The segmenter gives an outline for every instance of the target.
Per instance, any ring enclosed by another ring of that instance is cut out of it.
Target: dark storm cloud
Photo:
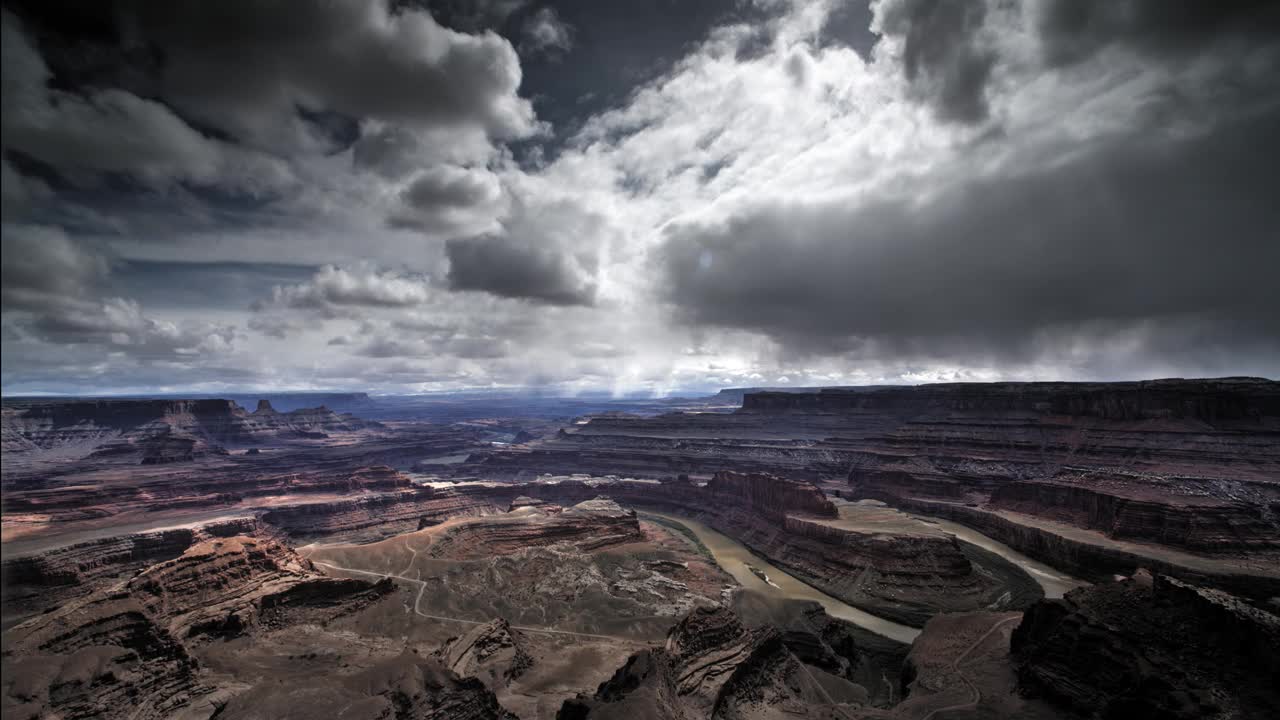
[[[154,45],[164,56],[159,79],[165,95],[188,112],[227,131],[267,140],[295,115],[297,106],[420,126],[480,124],[499,136],[522,136],[531,130],[532,116],[528,105],[514,96],[521,77],[518,59],[509,43],[496,35],[462,36],[438,25],[428,12],[408,7],[390,12],[384,3],[350,0],[275,2],[246,0],[212,3],[182,0],[164,3],[120,2],[124,41]]]
[[[879,5],[879,29],[887,35],[901,36],[904,40],[903,57],[905,75],[912,86],[932,103],[941,119],[964,123],[977,123],[986,119],[989,112],[986,96],[986,86],[996,60],[995,53],[981,37],[987,12],[985,0],[886,0]]]
[[[592,305],[595,299],[596,285],[578,261],[554,247],[550,247],[501,235],[486,235],[467,239],[454,239],[447,242],[446,251],[450,264],[448,278],[451,289],[481,291],[503,297],[520,298],[553,305]]]
[[[400,208],[392,215],[390,222],[393,227],[428,229],[446,229],[456,223],[464,223],[473,210],[482,213],[500,199],[502,191],[496,176],[485,171],[448,166],[437,166],[424,171],[414,178],[400,194]]]
[[[407,204],[420,209],[428,209],[446,207],[468,207],[491,199],[496,183],[487,181],[490,176],[469,172],[463,169],[442,167],[425,172],[414,180],[403,193],[403,199]]]
[[[1114,45],[1167,62],[1219,51],[1226,57],[1266,48],[1280,35],[1280,6],[1267,0],[1225,0],[1221,2],[1183,2],[1176,0],[1058,0],[1004,3],[989,0],[881,0],[873,6],[880,32],[903,39],[903,71],[910,85],[932,105],[941,119],[969,124],[985,121],[989,116],[988,95],[994,73],[1004,59],[991,36],[1008,30],[991,27],[992,16],[999,10],[1029,22],[1046,68],[1059,68],[1079,63]]]
[[[41,344],[91,346],[138,358],[162,359],[230,347],[237,337],[234,327],[225,324],[202,322],[170,323],[148,316],[136,300],[103,293],[112,266],[107,257],[70,238],[57,228],[6,223],[0,231],[5,342],[5,348]],[[23,355],[6,352],[6,364]]]
[[[1279,110],[1271,111],[1185,139],[1154,131],[1144,138],[1121,137],[1076,154],[1066,164],[1050,163],[995,179],[955,179],[936,195],[889,198],[854,208],[824,204],[758,207],[718,225],[680,225],[669,229],[663,254],[670,298],[689,322],[762,331],[791,347],[833,350],[871,344],[885,357],[898,350],[956,358],[979,354],[1006,356],[1032,350],[1040,332],[1181,322],[1188,318],[1232,328],[1234,337],[1218,339],[1242,345],[1280,336],[1280,286],[1273,277],[1280,264],[1280,209],[1273,192],[1280,184]]]
[[[259,0],[152,2],[125,0],[88,6],[52,0],[48,3],[16,2],[17,13],[4,12],[4,141],[6,151],[30,158],[83,186],[95,173],[122,174],[156,187],[176,181],[261,195],[278,191],[295,179],[285,158],[343,149],[359,139],[361,124],[372,123],[387,133],[401,127],[420,133],[459,131],[492,138],[525,137],[538,130],[530,104],[516,94],[522,73],[512,44],[494,34],[464,35],[440,26],[424,9],[409,7],[390,10],[385,2],[354,0],[283,2]]]
[[[204,136],[188,125],[165,105],[117,88],[93,88],[80,92],[61,90],[51,84],[55,76],[25,34],[18,18],[6,10],[3,14],[3,140],[5,152],[14,152],[54,169],[81,185],[98,173],[121,173],[151,186],[162,186],[177,180],[203,185],[233,185],[255,192],[265,192],[289,182],[287,170],[274,161]]]
[[[1039,7],[1036,25],[1048,65],[1065,65],[1077,62],[1112,44],[1125,45],[1153,55],[1166,56],[1191,55],[1205,50],[1224,39],[1242,38],[1250,42],[1273,40],[1280,27],[1280,6],[1271,0],[1215,0],[1211,2],[1188,2],[1164,0],[1045,0]]]
[[[0,291],[6,311],[21,310],[42,310],[78,297],[92,286],[101,282],[109,273],[109,264],[105,257],[68,238],[62,231],[55,228],[5,223],[0,244]]]
[[[445,356],[473,360],[489,360],[507,357],[511,353],[512,345],[509,340],[490,337],[459,337],[439,338],[395,337],[377,336],[357,350],[356,354],[365,357],[383,359],[392,358],[436,357]]]

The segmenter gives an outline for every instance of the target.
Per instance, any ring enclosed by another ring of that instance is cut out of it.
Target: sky
[[[489,387],[666,394],[726,387],[1006,380],[1096,380],[1280,374],[1280,11],[1273,2],[1129,0],[636,1],[447,0],[138,1],[33,0],[3,4],[3,392],[103,394],[311,389],[406,393]]]

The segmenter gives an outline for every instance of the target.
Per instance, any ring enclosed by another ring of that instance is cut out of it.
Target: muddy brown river
[[[754,554],[739,542],[693,519],[647,510],[644,514],[656,516],[686,527],[708,548],[718,565],[731,575],[744,588],[772,596],[817,601],[831,616],[849,621],[863,628],[900,642],[909,643],[920,633],[919,629],[884,619],[852,606],[799,580]],[[1047,598],[1061,598],[1066,591],[1087,583],[1060,572],[968,527],[943,519],[907,513],[912,518],[1000,556],[1021,568],[1039,583]]]
[[[851,622],[866,629],[894,640],[909,644],[919,635],[920,630],[875,616],[824,593],[804,583],[750,552],[745,546],[699,522],[685,517],[656,512],[647,511],[642,514],[655,516],[688,528],[711,553],[717,564],[727,572],[743,587],[769,596],[817,601],[831,616]]]

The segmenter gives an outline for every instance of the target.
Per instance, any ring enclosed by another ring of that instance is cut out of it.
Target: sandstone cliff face
[[[77,601],[19,626],[8,634],[3,660],[5,691],[1,706],[5,718],[61,717],[66,718],[162,718],[213,690],[198,677],[198,664],[183,645],[146,612],[141,603],[126,592],[112,592]]]
[[[204,540],[190,547],[178,558],[153,565],[130,580],[125,587],[144,607],[151,616],[163,619],[169,632],[179,639],[201,639],[239,635],[262,622],[275,622],[279,616],[300,608],[309,610],[367,602],[390,588],[389,582],[377,587],[365,581],[330,578],[317,573],[309,562],[276,540],[243,536]]]
[[[673,628],[663,648],[643,651],[631,657],[592,697],[581,696],[566,702],[556,717],[565,720],[580,720],[588,718],[709,718],[768,717],[780,707],[796,712],[813,712],[831,704],[831,696],[786,646],[777,628],[746,629],[734,613],[724,609],[696,609]]]
[[[788,512],[811,514],[817,516],[836,517],[838,513],[833,503],[825,497],[821,490],[810,483],[764,474],[723,471],[715,474],[705,487],[710,496],[710,503],[727,502],[744,506],[755,512],[778,521],[783,520]]]
[[[333,540],[360,541],[375,540],[437,524],[450,517],[483,515],[502,511],[511,504],[505,493],[492,493],[478,490],[474,492],[424,487],[415,487],[401,491],[321,503],[313,503],[285,506],[265,512],[261,519],[296,539],[324,537]]]
[[[900,508],[953,520],[969,526],[1038,560],[1082,578],[1105,580],[1114,575],[1129,575],[1142,566],[1190,582],[1214,587],[1262,602],[1280,595],[1280,577],[1227,569],[1215,570],[1187,567],[1155,558],[1104,546],[1083,542],[1031,525],[1014,522],[994,512],[949,502],[882,496]]]
[[[25,621],[6,632],[3,661],[5,678],[4,717],[165,717],[215,691],[215,681],[200,674],[190,648],[212,639],[243,634],[263,625],[272,626],[304,620],[319,621],[336,617],[368,604],[394,588],[391,584],[335,579],[321,575],[292,551],[272,539],[235,536],[198,540],[175,558],[152,565],[126,582],[114,584]]]
[[[454,526],[434,542],[429,551],[430,556],[454,559],[475,559],[508,554],[528,548],[567,544],[585,552],[618,544],[643,540],[636,513],[622,508],[611,500],[597,498],[554,512],[531,507],[501,514],[486,515]]]
[[[491,689],[508,685],[532,667],[534,660],[525,646],[526,642],[521,633],[513,629],[505,619],[499,618],[487,623],[478,625],[463,635],[450,639],[435,653],[444,666],[460,676],[467,677],[477,677]]]
[[[170,462],[185,459],[184,455],[219,449],[221,445],[252,445],[268,439],[319,438],[330,432],[351,431],[374,425],[321,407],[278,413],[265,402],[251,414],[232,401],[217,399],[181,400],[142,399],[134,400],[114,400],[32,401],[6,405],[2,418],[4,453],[21,453],[79,445],[89,450],[104,445],[103,452],[116,455],[134,451],[140,452],[152,462]],[[184,453],[179,446],[188,445]]]
[[[1014,383],[943,383],[914,386],[822,389],[816,392],[745,392],[742,408],[744,412],[826,412],[881,411],[916,413],[933,410],[1006,412],[1016,411],[1122,420],[1153,418],[1188,418],[1212,422],[1238,420],[1257,421],[1264,417],[1280,416],[1280,383],[1259,378],[1227,378],[1211,380],[1186,380],[1178,379],[1107,383],[1070,383],[1048,382]]]
[[[1280,382],[1253,378],[1225,378],[1213,380],[1167,380],[1132,383],[968,383],[899,387],[837,388],[804,392],[743,392],[743,406],[737,413],[670,414],[648,418],[600,417],[525,446],[478,453],[455,473],[525,480],[540,472],[613,474],[648,478],[687,474],[701,481],[725,469],[823,482],[840,478],[849,483],[853,498],[940,499],[978,506],[1006,507],[1107,532],[1116,538],[1158,542],[1202,553],[1235,554],[1274,549],[1280,526]]]
[[[1280,712],[1280,692],[1274,682],[1280,671],[1280,619],[1243,603],[1229,595],[1142,573],[1129,580],[1074,590],[1064,600],[1044,601],[1029,610],[1013,636],[1012,648],[1020,662],[1019,678],[1023,688],[1083,714],[1099,717],[1172,718],[1219,718],[1274,717]]]
[[[29,614],[88,594],[121,577],[127,577],[154,563],[179,557],[199,540],[238,534],[253,534],[263,531],[253,518],[211,523],[193,528],[181,528],[117,536],[66,546],[43,552],[19,556],[8,553],[0,566],[6,615]]]
[[[1280,547],[1280,537],[1266,519],[1264,507],[1210,496],[1166,493],[1154,497],[1150,488],[1134,487],[1131,478],[1094,473],[1062,473],[1048,481],[1019,481],[1001,485],[992,493],[991,506],[1067,521],[1076,526],[1100,530],[1112,537],[1145,540],[1207,552],[1217,552],[1256,548]]]

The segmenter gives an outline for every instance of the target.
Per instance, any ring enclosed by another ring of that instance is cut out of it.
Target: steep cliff
[[[1093,383],[1037,382],[1021,383],[943,383],[914,386],[821,389],[816,392],[746,392],[743,398],[742,412],[852,412],[865,411],[913,413],[941,410],[975,412],[1025,412],[1122,420],[1161,418],[1188,418],[1212,423],[1222,421],[1259,421],[1263,418],[1280,416],[1280,383],[1260,378],[1239,377],[1202,380],[1171,379],[1133,382]]]
[[[554,505],[555,511],[528,507],[501,514],[490,514],[449,526],[433,543],[428,551],[430,556],[457,559],[481,558],[514,552],[522,549],[567,543],[582,550],[594,550],[612,545],[643,540],[635,511],[624,509],[611,500],[597,498],[562,509]]]
[[[1047,600],[1029,609],[1013,636],[1012,648],[1020,663],[1019,677],[1023,688],[1083,714],[1098,717],[1169,718],[1213,718],[1274,717],[1280,714],[1280,692],[1274,682],[1280,671],[1280,618],[1240,602],[1228,594],[1195,587],[1167,577],[1139,573],[1129,580],[1074,590],[1061,600]]]
[[[1153,480],[1142,486],[1125,475],[1067,472],[1045,481],[1020,481],[1003,484],[993,492],[990,503],[992,507],[1059,519],[1080,527],[1097,529],[1112,537],[1139,539],[1209,552],[1280,547],[1280,537],[1273,522],[1268,522],[1264,506],[1199,494],[1185,494],[1174,489],[1156,493]]]
[[[671,631],[664,647],[634,654],[592,697],[580,696],[566,702],[556,716],[562,720],[584,720],[588,718],[726,718],[771,716],[779,706],[812,713],[834,704],[830,691],[823,687],[787,647],[781,632],[770,626],[749,631],[734,613],[724,609],[699,609],[684,618]]]
[[[202,539],[189,546],[176,558],[153,564],[125,582],[109,585],[23,622],[5,633],[4,668],[5,684],[4,717],[129,718],[167,717],[216,690],[218,680],[200,673],[191,649],[207,642],[301,622],[323,622],[349,613],[374,602],[395,588],[389,581],[379,583],[324,577],[289,548],[269,538],[234,536]]]
[[[8,401],[1,416],[5,454],[77,447],[87,453],[96,449],[104,455],[120,455],[138,451],[149,462],[169,462],[193,459],[193,455],[227,446],[254,445],[268,440],[321,438],[332,432],[350,432],[375,425],[348,415],[340,415],[324,407],[299,409],[280,414],[265,401],[251,414],[232,401],[221,399],[172,400],[166,399],[50,400]]]

